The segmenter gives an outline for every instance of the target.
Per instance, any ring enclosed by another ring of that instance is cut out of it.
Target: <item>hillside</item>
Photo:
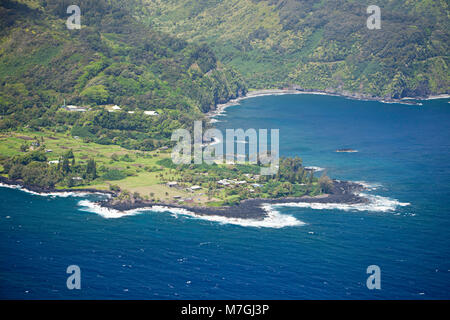
[[[66,26],[67,8],[73,1],[49,0],[30,0],[24,1],[2,0],[0,4],[0,107],[1,113],[0,130],[11,130],[25,125],[35,131],[47,126],[61,133],[71,128],[78,136],[105,144],[116,143],[128,148],[151,150],[158,141],[168,139],[174,127],[186,126],[219,103],[224,102],[244,92],[246,88],[240,76],[231,68],[223,66],[208,46],[192,44],[154,30],[135,20],[127,10],[120,5],[122,1],[86,0],[77,1],[82,11],[80,30],[69,30]],[[90,112],[62,112],[61,107],[65,100],[67,104],[90,108]],[[120,105],[122,112],[106,112],[107,105]],[[143,116],[145,110],[158,112],[159,117]]]
[[[226,0],[220,1],[162,0],[135,0],[131,6],[143,22],[191,42],[204,42],[213,47],[214,51],[226,65],[235,67],[244,77],[251,88],[270,88],[297,85],[305,89],[320,90],[335,90],[342,93],[362,93],[366,95],[389,98],[399,98],[407,96],[425,96],[449,92],[449,55],[450,31],[448,2],[443,0],[394,0],[381,0],[374,3],[369,1],[329,0]],[[381,9],[382,30],[369,30],[366,26],[368,5],[377,4]]]

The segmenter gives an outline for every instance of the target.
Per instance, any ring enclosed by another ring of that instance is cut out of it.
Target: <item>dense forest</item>
[[[450,14],[448,0],[389,0],[367,1],[331,0],[226,0],[219,1],[201,0],[134,0],[132,6],[141,20],[154,27],[192,42],[207,42],[226,65],[235,67],[244,77],[250,88],[269,88],[295,85],[304,89],[337,91],[344,94],[355,93],[385,98],[420,97],[449,92],[449,74]],[[367,9],[369,5],[378,5],[381,10],[381,30],[369,30],[366,25],[369,16]]]
[[[137,21],[122,5],[122,1],[90,0],[76,1],[81,9],[81,29],[69,30],[66,26],[67,8],[74,1],[60,0],[32,0],[26,1],[0,0],[0,130],[7,131],[25,126],[33,130],[48,128],[61,132],[71,130],[72,135],[103,144],[117,144],[130,149],[151,150],[167,141],[173,129],[182,126],[188,126],[216,105],[246,92],[243,80],[233,68],[223,66],[208,45],[196,45],[154,30]],[[65,103],[85,107],[90,112],[68,112],[60,107]],[[122,112],[108,112],[106,105],[120,105]],[[145,116],[144,112],[151,110],[157,112],[157,117]]]

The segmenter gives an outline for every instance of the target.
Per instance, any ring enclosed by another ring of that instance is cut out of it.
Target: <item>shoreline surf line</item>
[[[406,97],[398,99],[386,99],[379,97],[371,97],[357,94],[321,91],[308,91],[292,89],[262,89],[248,92],[245,96],[240,96],[222,104],[218,104],[214,110],[209,111],[206,116],[211,123],[219,122],[214,118],[224,114],[226,109],[231,106],[239,105],[240,101],[252,98],[266,96],[286,95],[293,94],[304,94],[321,95],[341,97],[344,98],[361,101],[376,101],[381,103],[392,104],[413,105],[420,106],[424,104],[417,102],[407,102],[410,101],[427,101],[441,99],[446,99],[450,98],[449,94],[432,95],[425,97]]]
[[[300,198],[252,199],[243,200],[240,205],[232,207],[215,208],[199,207],[191,207],[162,203],[143,203],[111,205],[112,195],[101,191],[80,191],[44,192],[40,193],[29,190],[17,184],[15,185],[0,183],[0,187],[5,187],[40,196],[79,197],[95,194],[108,195],[108,200],[94,202],[87,199],[80,200],[77,205],[83,208],[78,210],[95,213],[105,218],[120,218],[140,214],[147,211],[154,212],[169,212],[175,217],[183,215],[198,219],[225,224],[239,225],[244,227],[273,228],[282,228],[292,226],[302,226],[306,223],[289,214],[285,214],[278,211],[278,207],[295,207],[319,210],[363,211],[374,212],[390,212],[401,206],[407,206],[411,203],[401,202],[396,199],[375,195],[366,194],[356,190],[357,186],[367,190],[361,183],[337,181],[337,187],[346,186],[346,192],[356,191],[352,194],[348,194],[344,197],[336,195],[305,196]]]
[[[141,214],[148,212],[168,212],[174,217],[181,215],[197,219],[224,224],[228,224],[237,225],[245,227],[270,228],[276,228],[276,229],[293,226],[300,226],[305,225],[305,223],[288,214],[282,214],[278,211],[270,208],[263,208],[268,214],[262,219],[241,218],[216,215],[204,215],[198,214],[185,208],[180,208],[161,205],[156,205],[133,209],[123,211],[116,209],[104,207],[97,203],[87,200],[78,201],[78,205],[83,208],[78,210],[95,213],[107,219],[114,219]]]

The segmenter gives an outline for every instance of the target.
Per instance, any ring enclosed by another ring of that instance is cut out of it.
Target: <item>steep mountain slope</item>
[[[1,0],[0,5],[0,107],[2,118],[0,122],[0,129],[14,128],[22,124],[36,128],[57,123],[55,109],[63,104],[64,98],[67,103],[94,107],[107,104],[119,104],[125,111],[138,110],[158,110],[161,116],[151,121],[151,128],[146,125],[141,129],[167,135],[171,129],[201,117],[201,113],[208,111],[218,103],[234,97],[246,90],[243,81],[235,71],[221,64],[207,45],[198,46],[156,31],[136,21],[126,9],[121,7],[121,1],[91,0],[81,0],[77,2],[81,9],[81,30],[69,30],[66,26],[67,8],[74,1],[61,0],[25,1]],[[89,118],[79,125],[96,122]],[[80,116],[73,115],[72,125]],[[123,119],[133,124],[136,119]],[[128,125],[121,123],[124,129]]]
[[[197,0],[135,0],[133,6],[136,15],[148,24],[192,42],[205,42],[213,48],[218,57],[228,65],[237,67],[252,88],[281,87],[294,84],[307,89],[323,90],[328,89],[346,93],[362,93],[371,96],[400,98],[406,96],[423,96],[449,92],[449,55],[450,31],[448,2],[444,0],[383,0],[375,1],[325,0]],[[381,8],[381,30],[369,30],[365,24],[369,15],[366,11],[368,6],[374,4]]]

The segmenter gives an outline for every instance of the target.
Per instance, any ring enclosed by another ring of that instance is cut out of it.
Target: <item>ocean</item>
[[[264,223],[221,219],[201,219],[181,211],[133,211],[126,213],[99,210],[92,203],[103,196],[85,194],[41,195],[3,186],[0,190],[0,298],[5,299],[450,299],[450,99],[421,101],[422,105],[389,104],[372,101],[361,101],[331,96],[303,94],[295,95],[265,96],[242,100],[239,105],[227,108],[216,124],[219,129],[231,128],[280,129],[280,155],[285,156],[301,156],[305,166],[313,166],[335,179],[358,181],[366,185],[370,204],[357,206],[320,204],[270,207],[272,218]],[[81,290],[68,290],[66,268],[75,264],[81,269]],[[366,285],[367,269],[371,264],[380,267],[380,289],[369,290]],[[356,149],[356,153],[336,153],[341,148]]]

